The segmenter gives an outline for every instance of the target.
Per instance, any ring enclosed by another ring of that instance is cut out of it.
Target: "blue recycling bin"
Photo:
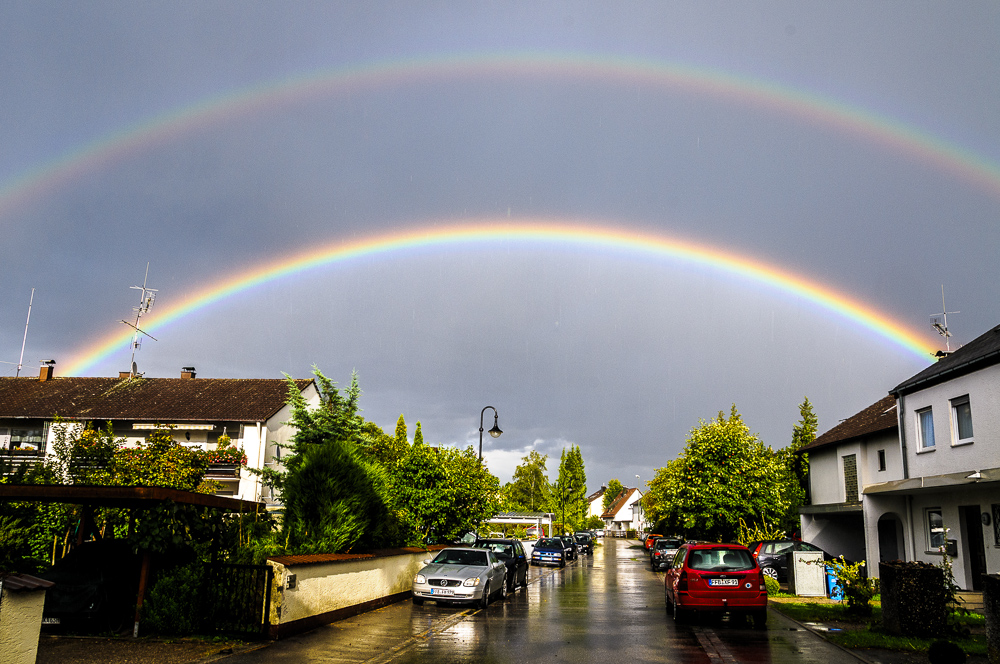
[[[830,598],[836,600],[843,600],[843,591],[839,582],[834,574],[834,570],[827,568],[826,572],[827,580],[827,593]]]

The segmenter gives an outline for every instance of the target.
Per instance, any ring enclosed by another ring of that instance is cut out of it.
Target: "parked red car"
[[[653,533],[649,533],[645,535],[644,542],[644,546],[647,551],[652,547],[652,544],[655,539],[663,537],[663,535]]]
[[[665,605],[677,623],[707,613],[741,615],[752,618],[755,628],[762,629],[766,627],[768,597],[761,569],[748,549],[742,545],[699,542],[687,542],[681,546],[665,576]]]

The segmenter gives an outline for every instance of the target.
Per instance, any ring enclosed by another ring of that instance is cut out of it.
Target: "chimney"
[[[132,374],[131,373],[130,371],[120,371],[119,374],[119,379],[123,379],[130,378]]]
[[[42,382],[53,379],[55,360],[43,360],[40,368],[39,381]]]
[[[195,367],[183,367],[181,371],[181,379],[196,379],[196,371]]]

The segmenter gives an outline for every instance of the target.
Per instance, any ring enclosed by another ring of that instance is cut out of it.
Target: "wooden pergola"
[[[81,524],[77,534],[77,544],[81,544],[87,536],[93,534],[98,539],[102,538],[93,519],[93,509],[97,507],[131,509],[153,507],[166,502],[203,507],[230,513],[262,513],[266,511],[266,503],[163,487],[63,485],[16,485],[0,484],[0,502],[33,502],[74,504],[82,507]],[[142,558],[133,635],[138,636],[139,617],[149,575],[150,555],[144,552]]]

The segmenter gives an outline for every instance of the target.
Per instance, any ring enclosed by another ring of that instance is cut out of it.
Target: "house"
[[[897,401],[899,416],[899,445],[902,457],[901,478],[865,487],[864,493],[873,519],[892,514],[903,523],[903,543],[909,559],[940,563],[942,546],[954,557],[953,569],[956,583],[964,589],[981,590],[981,575],[1000,571],[1000,394],[1000,324],[891,390]],[[868,532],[869,546],[878,545],[878,538]]]
[[[42,366],[38,378],[0,378],[0,454],[16,463],[49,454],[59,426],[80,426],[89,421],[102,425],[110,421],[115,436],[124,438],[128,447],[145,440],[153,430],[168,425],[177,443],[207,451],[217,450],[220,436],[227,435],[236,448],[245,452],[247,468],[259,468],[280,462],[279,444],[287,444],[295,429],[286,423],[291,417],[287,403],[288,383],[283,379],[223,379],[197,378],[193,368],[185,368],[180,378],[135,378],[125,371],[116,378],[90,377],[55,377],[53,365]],[[276,498],[261,486],[260,479],[232,461],[211,464],[207,477],[222,484],[219,494],[276,504]],[[301,379],[293,382],[312,406],[319,405],[319,396],[313,379]]]
[[[603,512],[601,516],[605,523],[605,529],[611,533],[623,535],[627,530],[639,528],[639,524],[635,520],[635,511],[632,507],[641,499],[642,495],[638,488],[625,488],[608,509]]]
[[[809,454],[810,504],[800,508],[802,539],[817,545],[833,555],[843,555],[850,560],[866,560],[865,517],[861,489],[868,485],[902,477],[902,463],[898,440],[896,401],[890,394],[824,433],[799,451]],[[894,522],[890,537],[887,530],[884,547],[880,549],[882,560],[893,560],[903,557],[901,552],[888,544],[901,540],[899,524]]]
[[[607,490],[606,485],[602,485],[600,489],[596,492],[587,497],[588,505],[587,517],[601,517],[604,511],[603,504],[603,498]]]
[[[811,505],[801,508],[802,537],[832,552],[856,560],[866,559],[870,574],[878,575],[878,562],[897,559],[939,563],[945,550],[953,559],[954,581],[964,589],[979,590],[983,574],[1000,572],[1000,325],[891,389],[888,396],[825,433],[801,451],[809,453]]]

